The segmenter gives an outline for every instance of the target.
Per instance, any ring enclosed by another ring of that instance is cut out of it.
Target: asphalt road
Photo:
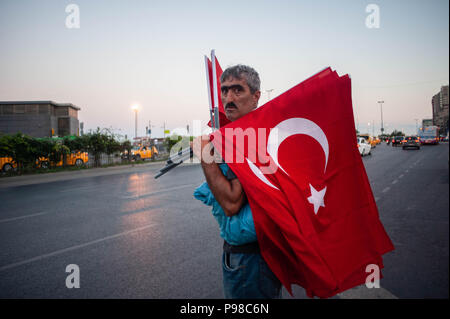
[[[49,176],[0,179],[0,298],[222,298],[221,254],[222,244],[217,225],[208,208],[192,197],[193,190],[204,180],[199,165],[182,166],[157,180],[152,179],[161,165],[147,165],[133,167],[54,174]],[[382,144],[372,151],[372,155],[363,158],[382,221],[397,250],[383,256],[385,267],[380,289],[369,289],[364,286],[356,287],[334,298],[449,298],[449,187],[448,144],[424,147],[419,150],[404,150]],[[76,264],[80,272],[80,289],[66,287],[66,266]],[[296,287],[293,298],[305,298],[303,288]],[[291,297],[284,291],[284,298]]]

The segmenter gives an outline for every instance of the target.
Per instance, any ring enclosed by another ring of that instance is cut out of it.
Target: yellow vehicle
[[[154,156],[158,154],[158,152],[155,146],[150,147],[144,146],[139,146],[131,149],[131,153],[132,159],[136,161],[143,160],[149,160],[153,158]]]
[[[11,171],[13,169],[17,168],[17,164],[15,163],[11,157],[0,157],[0,169],[5,172]]]
[[[66,161],[66,165],[69,166],[81,166],[86,163],[87,163],[89,159],[88,154],[87,152],[74,152],[72,153],[67,155]],[[49,159],[47,158],[39,158],[40,167],[44,168],[48,168],[50,163]],[[63,158],[61,157],[60,161],[56,163],[57,168],[58,167],[63,166]]]
[[[79,152],[77,153],[72,153],[67,156],[67,160],[66,165],[71,166],[80,166],[88,162],[88,152]],[[0,157],[0,170],[5,172],[10,171],[17,168],[17,163],[15,163],[11,157]],[[49,158],[42,157],[37,160],[36,164],[43,168],[48,168],[50,164]],[[61,157],[61,160],[55,164],[58,167],[63,166],[63,161]]]
[[[371,135],[367,134],[359,134],[358,136],[363,138],[367,140],[365,141],[367,141],[369,145],[370,144],[372,148],[375,148],[378,143],[379,143],[375,137],[374,139]]]

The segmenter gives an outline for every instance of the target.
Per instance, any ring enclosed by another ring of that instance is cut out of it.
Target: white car
[[[357,146],[359,150],[360,155],[362,156],[367,155],[371,155],[371,146],[364,138],[360,137],[358,137],[357,140]]]

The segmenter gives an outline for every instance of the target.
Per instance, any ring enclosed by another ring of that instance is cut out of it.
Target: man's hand
[[[208,135],[203,135],[198,137],[197,137],[190,143],[193,150],[194,155],[199,159],[207,163],[211,163],[213,160],[213,148]]]
[[[191,142],[191,147],[193,150],[195,156],[201,160],[201,165],[205,175],[208,184],[214,196],[224,211],[227,216],[231,216],[237,214],[245,201],[245,194],[241,185],[238,179],[228,180],[223,174],[214,158],[214,151],[208,135],[204,135],[196,138]]]

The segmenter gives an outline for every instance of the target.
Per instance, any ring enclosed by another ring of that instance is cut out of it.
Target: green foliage
[[[404,133],[400,131],[395,130],[389,135],[392,136],[405,136],[405,133]]]
[[[14,153],[14,148],[13,137],[10,135],[0,135],[0,157],[13,157]]]
[[[87,134],[83,136],[86,140],[85,141],[85,145],[88,151],[94,156],[94,160],[95,166],[100,166],[100,155],[103,153],[110,155],[121,151],[121,144],[117,141],[115,136],[110,132],[106,129],[101,130],[98,127],[95,132]]]
[[[174,134],[164,140],[163,145],[171,152],[177,152],[181,149],[189,148],[190,146],[190,141],[193,141],[194,137],[192,136],[182,136]]]
[[[70,153],[70,149],[65,145],[61,143],[56,142],[53,146],[52,151],[49,156],[50,164],[55,167],[57,163],[62,159],[63,159],[63,166],[66,166],[66,155]]]
[[[63,167],[66,163],[67,155],[73,152],[90,152],[94,157],[95,166],[99,166],[100,162],[100,156],[103,152],[109,155],[122,151],[125,148],[131,151],[131,142],[127,141],[123,143],[119,142],[114,135],[107,130],[100,130],[98,127],[96,132],[80,136],[66,136],[63,138],[35,138],[19,133],[12,135],[0,135],[0,157],[11,157],[13,162],[17,163],[18,173],[40,166],[40,162],[44,158],[48,160],[50,165],[54,166],[63,159]]]
[[[83,136],[67,136],[63,138],[63,144],[69,148],[71,152],[83,152],[87,150],[87,145],[88,140]]]

